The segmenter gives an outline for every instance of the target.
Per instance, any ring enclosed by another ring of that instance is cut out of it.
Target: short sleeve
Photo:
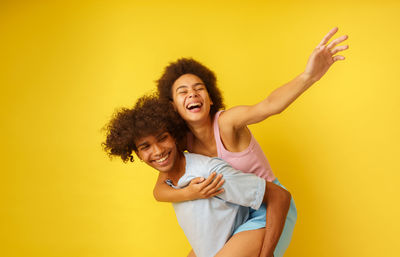
[[[264,197],[265,189],[265,180],[253,174],[247,173],[237,170],[232,167],[227,163],[221,159],[217,158],[210,158],[209,163],[209,168],[210,172],[214,171],[223,175],[225,182],[223,186],[224,192],[216,196],[228,202],[243,206],[250,207],[254,209],[258,209],[262,203]]]

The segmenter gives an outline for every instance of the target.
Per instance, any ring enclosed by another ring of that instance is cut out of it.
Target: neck
[[[181,177],[185,174],[186,164],[186,159],[182,151],[178,155],[176,160],[174,166],[171,171],[168,172],[168,178],[172,181],[174,185],[177,185],[178,182]]]
[[[204,145],[207,145],[211,143],[214,143],[214,134],[212,121],[210,115],[204,122],[193,124],[188,124],[188,126],[195,139],[196,140],[200,143]]]

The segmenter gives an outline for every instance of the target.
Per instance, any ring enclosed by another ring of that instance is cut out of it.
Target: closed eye
[[[141,151],[145,150],[149,148],[149,145],[141,145],[138,150],[140,151],[141,149]]]
[[[185,90],[180,90],[176,93],[179,94],[185,94],[189,91]]]

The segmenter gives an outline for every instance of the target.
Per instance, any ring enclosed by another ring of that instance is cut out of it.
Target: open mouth
[[[202,107],[202,103],[191,103],[186,106],[187,109],[192,111],[193,110],[198,110]]]
[[[152,160],[158,164],[164,164],[166,162],[170,155],[170,153],[167,154],[163,157],[156,160]]]

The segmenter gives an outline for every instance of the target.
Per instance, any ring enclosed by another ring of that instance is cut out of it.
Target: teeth
[[[202,105],[199,103],[193,103],[191,104],[190,104],[186,107],[189,108],[199,107]]]
[[[164,161],[168,158],[169,155],[166,156],[160,159],[156,160],[154,160],[158,163],[160,163]]]

